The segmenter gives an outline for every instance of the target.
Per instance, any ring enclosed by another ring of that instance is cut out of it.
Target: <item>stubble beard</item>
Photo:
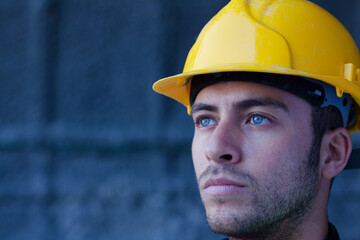
[[[251,203],[251,208],[247,210],[241,209],[235,209],[230,213],[224,213],[220,212],[207,214],[207,219],[210,229],[215,232],[230,237],[240,239],[291,239],[299,233],[299,227],[308,218],[313,206],[318,191],[319,183],[318,162],[319,156],[319,145],[314,141],[308,152],[307,161],[302,161],[298,168],[294,168],[293,171],[286,173],[285,176],[278,176],[275,181],[269,182],[260,187],[255,180],[248,173],[238,172],[232,168],[225,167],[221,171],[239,175],[240,179],[248,179],[253,193]],[[220,169],[208,169],[208,175],[212,170],[214,175]],[[220,197],[218,201],[219,206],[225,202]],[[287,179],[291,179],[291,182],[286,182]],[[283,185],[288,184],[287,188]]]

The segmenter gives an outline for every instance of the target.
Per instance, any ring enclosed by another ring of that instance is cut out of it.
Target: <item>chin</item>
[[[241,223],[241,217],[237,216],[234,216],[234,211],[233,213],[226,211],[219,211],[221,212],[211,210],[207,212],[207,222],[209,227],[213,232],[224,235],[229,236],[233,235],[235,229],[237,229]]]
[[[226,200],[218,198],[218,201],[212,201],[204,202],[207,218],[208,224],[212,229],[219,225],[232,226],[241,224],[243,221],[241,220],[247,217],[245,216],[250,216],[254,214],[252,210],[251,206],[238,204],[240,202]],[[213,227],[209,225],[214,225]]]

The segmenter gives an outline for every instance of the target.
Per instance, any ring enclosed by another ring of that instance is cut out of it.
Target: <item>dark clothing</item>
[[[340,238],[336,229],[334,225],[330,223],[329,224],[329,228],[328,235],[326,239],[327,240],[340,240]],[[229,240],[228,238],[224,238],[226,239],[222,239],[225,240]]]
[[[326,240],[340,240],[340,238],[336,229],[334,225],[330,223],[329,224],[329,230],[328,235]]]

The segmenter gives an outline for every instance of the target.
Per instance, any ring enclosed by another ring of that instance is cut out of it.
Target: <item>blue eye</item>
[[[258,125],[269,123],[270,121],[269,119],[263,116],[259,115],[255,115],[251,116],[250,122],[253,124]]]
[[[200,122],[201,127],[207,127],[211,125],[214,125],[215,123],[215,121],[213,119],[209,118],[201,118],[199,124]]]

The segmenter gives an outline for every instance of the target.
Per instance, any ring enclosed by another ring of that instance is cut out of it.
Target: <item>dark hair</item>
[[[321,108],[322,107],[312,106],[312,124],[314,135],[315,138],[319,138],[322,139],[322,138],[327,131],[330,131],[340,127],[343,127],[343,120],[340,111],[334,106],[329,106]]]
[[[334,106],[320,107],[316,106],[312,106],[312,119],[313,137],[311,150],[312,154],[317,155],[308,163],[311,168],[317,169],[319,165],[320,150],[322,139],[326,132],[330,131],[343,126],[343,120],[340,111]]]

